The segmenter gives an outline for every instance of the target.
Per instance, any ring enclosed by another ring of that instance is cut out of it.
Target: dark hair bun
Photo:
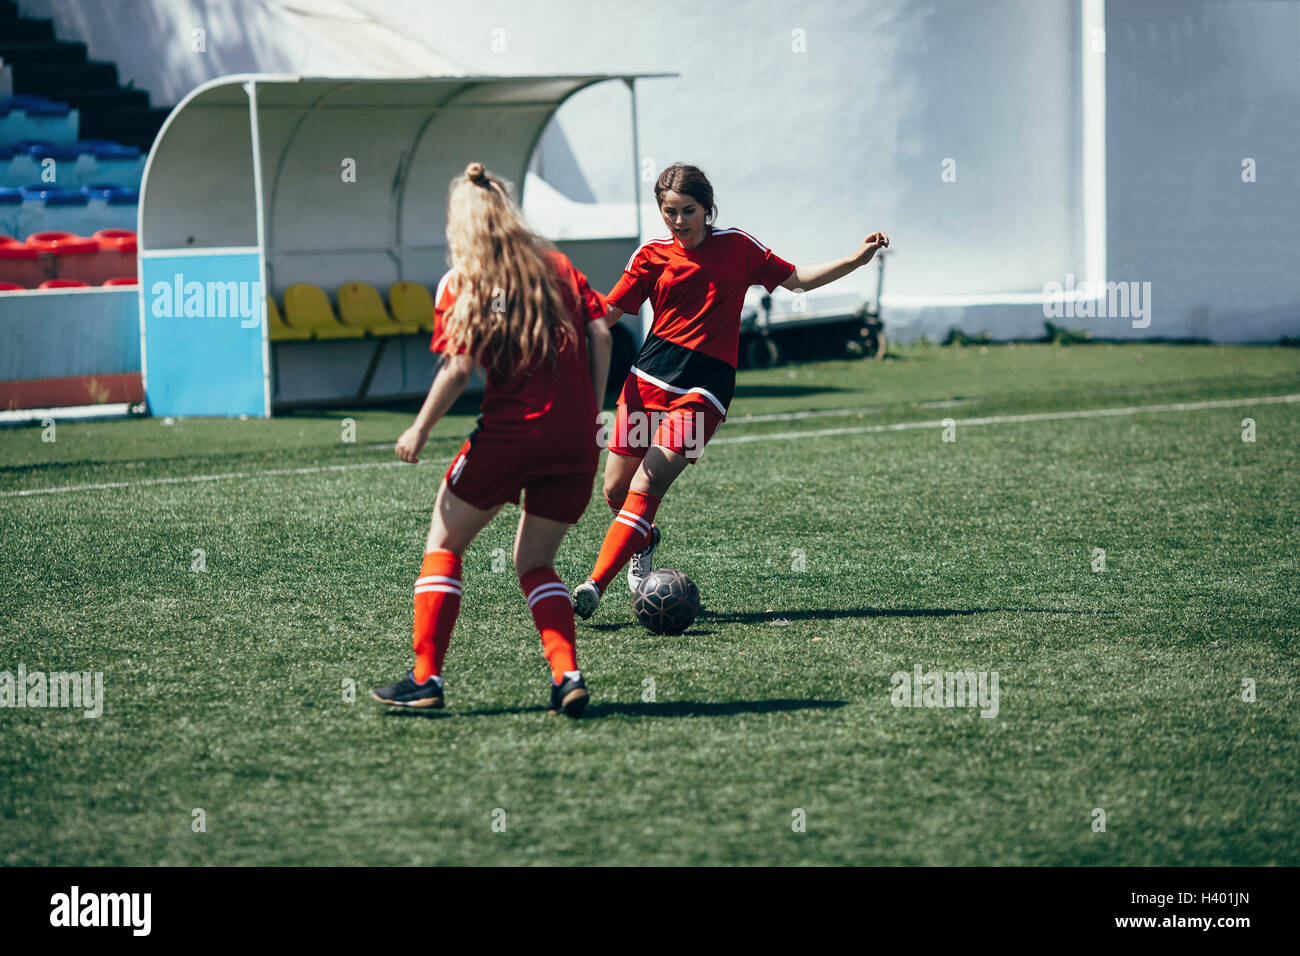
[[[662,206],[664,192],[673,191],[689,196],[702,206],[706,214],[706,221],[711,223],[717,218],[717,210],[714,200],[713,188],[704,172],[696,166],[683,163],[675,163],[662,171],[656,182],[654,193],[658,204]]]

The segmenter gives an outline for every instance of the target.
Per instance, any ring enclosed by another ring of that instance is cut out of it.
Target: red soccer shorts
[[[686,456],[690,464],[695,462],[724,419],[714,406],[701,396],[691,393],[676,397],[631,375],[627,381],[620,397],[615,424],[608,438],[608,448],[611,453],[642,459],[653,444]]]
[[[461,447],[444,476],[449,488],[458,497],[480,510],[490,510],[507,502],[519,504],[522,493],[524,511],[539,517],[572,524],[579,520],[590,502],[596,470],[598,451],[593,443],[594,455],[582,455],[590,461],[557,459],[551,447],[539,447],[530,442],[487,438],[476,431]]]

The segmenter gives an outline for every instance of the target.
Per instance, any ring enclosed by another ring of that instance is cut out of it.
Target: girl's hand
[[[413,425],[400,436],[395,447],[396,455],[404,462],[414,464],[419,463],[419,453],[427,441],[428,435],[419,428]]]
[[[889,247],[889,238],[884,232],[876,232],[866,237],[863,241],[854,258],[860,266],[869,263],[879,249]]]

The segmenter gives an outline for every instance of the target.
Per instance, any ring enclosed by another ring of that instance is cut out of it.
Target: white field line
[[[986,417],[953,420],[957,426],[976,426],[1109,417],[1154,413],[1184,412],[1300,402],[1300,394],[1276,396],[1074,411]],[[0,492],[0,498],[190,483],[298,475],[306,475],[401,466],[400,460],[334,465],[148,479],[132,481],[87,484]],[[712,445],[805,439],[843,435],[940,428],[944,426],[944,420],[878,425],[869,425],[795,432],[777,432],[759,435],[713,439]]]
[[[204,475],[147,479],[133,481],[89,484],[0,492],[0,497],[13,497],[121,488],[128,488],[225,480],[316,474],[330,472],[343,472],[367,468],[399,466],[405,463],[399,461],[384,461],[337,465],[268,470],[255,472],[235,472]]]
[[[9,410],[0,411],[0,427],[11,425],[23,425],[42,421],[47,418],[52,418],[61,423],[65,421],[80,422],[125,418],[129,418],[132,403],[114,403],[98,405],[39,409]]]
[[[798,412],[774,413],[732,418],[727,419],[727,425],[744,425],[777,421],[788,421],[827,417],[842,417],[869,413],[880,411],[884,406],[840,409],[802,411]]]
[[[1121,407],[1116,408],[985,417],[953,420],[957,426],[975,426],[1122,416],[1149,413],[1185,412],[1211,409],[1300,402],[1300,394],[1186,403]],[[799,432],[782,432],[714,439],[709,445],[733,444],[883,432],[942,428],[946,419],[932,421],[846,427]]]
[[[744,425],[780,421],[791,421],[817,418],[858,416],[882,410],[885,406],[836,409],[812,410],[793,412],[751,415],[727,419],[727,425]],[[956,399],[952,400],[915,403],[917,408],[941,408],[956,407],[969,403],[969,399]]]

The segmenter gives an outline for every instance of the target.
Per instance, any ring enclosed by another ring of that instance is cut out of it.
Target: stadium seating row
[[[92,182],[109,181],[137,189],[140,185],[145,159],[139,147],[122,145],[106,140],[80,140],[70,145],[59,145],[48,141],[25,139],[6,143],[0,140],[0,185],[15,187],[29,183],[38,182],[74,190]]]
[[[432,331],[434,301],[427,288],[419,283],[403,280],[389,286],[387,308],[378,289],[366,283],[354,281],[342,284],[337,293],[337,314],[324,289],[308,284],[294,284],[285,289],[283,298],[284,308],[282,314],[273,296],[267,296],[269,336],[272,341],[336,340],[427,333]]]
[[[64,231],[43,231],[29,235],[25,242],[0,233],[0,281],[23,288],[42,288],[51,280],[74,280],[96,286],[108,280],[136,274],[137,238],[135,231],[122,229],[103,229],[88,237]]]
[[[93,288],[92,284],[81,280],[71,279],[51,279],[40,283],[35,289],[40,291],[73,288]],[[121,276],[108,279],[99,285],[107,287],[128,286],[134,286],[138,284],[137,276]],[[0,282],[0,293],[18,291],[33,291],[24,286],[8,282]]]
[[[61,145],[68,145],[76,141],[80,124],[79,111],[70,108],[68,104],[33,95],[12,95],[0,99],[0,142],[9,142],[26,139],[37,139]]]
[[[11,235],[26,235],[43,230],[61,230],[87,235],[104,228],[134,229],[137,223],[138,211],[138,191],[112,182],[95,182],[74,190],[39,184],[28,184],[16,189],[0,186],[0,233]]]
[[[68,104],[33,95],[0,96],[0,234],[25,235],[44,230],[61,230],[87,235],[106,228],[135,229],[138,215],[138,193],[146,160],[145,149],[108,139],[79,138],[80,113]]]

